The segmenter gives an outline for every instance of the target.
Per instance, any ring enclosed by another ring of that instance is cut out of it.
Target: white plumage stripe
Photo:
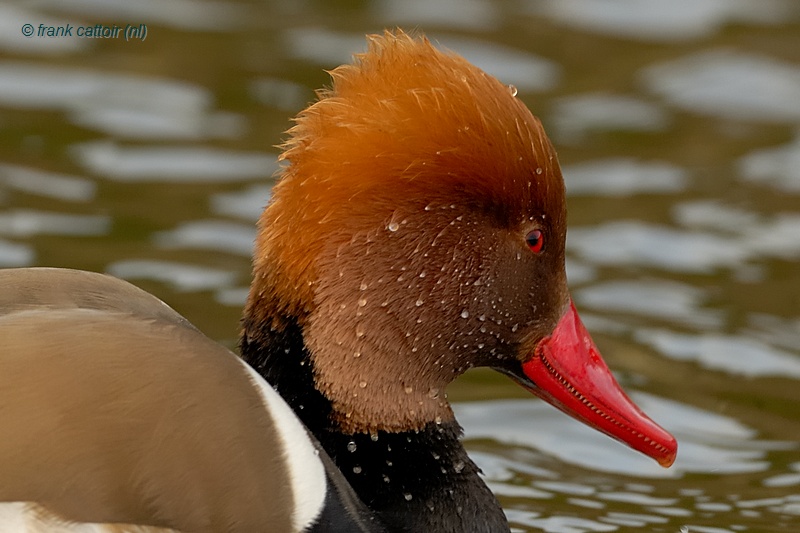
[[[239,360],[246,369],[254,385],[260,394],[266,410],[274,421],[276,431],[280,436],[288,471],[295,508],[292,514],[292,523],[295,531],[300,532],[314,522],[323,509],[327,490],[326,476],[323,464],[319,458],[319,453],[313,445],[305,428],[284,400],[259,374],[243,361]]]

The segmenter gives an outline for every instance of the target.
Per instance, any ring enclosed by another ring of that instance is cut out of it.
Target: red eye
[[[542,251],[544,242],[544,237],[542,231],[537,229],[529,232],[526,237],[526,241],[531,251],[538,254]]]

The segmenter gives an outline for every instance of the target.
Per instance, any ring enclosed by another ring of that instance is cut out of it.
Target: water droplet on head
[[[360,286],[360,290],[363,291],[367,289],[368,287],[367,283],[363,281],[362,281]]]
[[[404,493],[404,497],[406,501],[411,501],[413,497],[412,494],[408,493]]]
[[[453,466],[454,470],[456,473],[460,473],[465,467],[465,463],[462,461],[457,461]]]
[[[541,175],[543,173],[543,169],[541,167],[537,167],[535,171],[537,175]]]
[[[367,384],[367,382],[366,381],[362,381],[360,382],[359,383],[359,387],[363,389],[364,388],[366,388]]]
[[[469,312],[467,309],[463,309],[460,315],[460,317],[465,319],[469,317]]]
[[[367,300],[366,298],[362,298],[358,300],[358,305],[359,307],[363,307],[367,304]]]
[[[418,307],[423,305],[424,301],[421,299],[417,299],[415,303],[416,306]]]
[[[353,473],[358,474],[359,474],[362,472],[362,468],[359,466],[354,466],[352,470],[353,470]]]
[[[365,325],[360,323],[356,325],[356,337],[359,338],[363,337],[365,333]]]
[[[371,440],[374,442],[378,441],[379,437],[380,436],[376,433],[371,433],[370,436]]]
[[[356,443],[354,441],[350,441],[347,445],[347,450],[352,453],[356,451],[357,447]]]
[[[356,351],[353,353],[353,357],[355,358],[359,358],[361,356],[361,352],[360,351]]]
[[[409,386],[406,386],[404,389],[405,393],[407,394],[411,394],[413,391],[413,387]]]
[[[383,481],[386,483],[388,483],[390,482],[390,478],[386,475],[385,474],[381,477],[383,477]]]
[[[397,222],[393,221],[388,224],[387,229],[392,232],[396,232],[399,228],[399,224]]]
[[[518,91],[516,87],[512,84],[509,84],[508,87],[509,90],[512,96],[512,97],[516,97],[518,93]]]

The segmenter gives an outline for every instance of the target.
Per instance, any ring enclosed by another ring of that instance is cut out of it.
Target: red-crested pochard
[[[121,523],[195,531],[273,531],[508,532],[506,517],[460,442],[461,431],[445,396],[447,385],[472,366],[492,367],[565,412],[669,466],[678,450],[674,438],[644,415],[622,392],[581,322],[568,294],[564,267],[566,220],[564,185],[554,150],[538,121],[510,89],[457,55],[436,50],[427,40],[397,31],[369,37],[369,51],[331,72],[334,84],[297,118],[284,147],[282,176],[259,222],[252,283],[243,318],[240,359],[206,337],[159,300],[122,281],[92,273],[54,269],[0,270],[0,426],[0,501],[0,512],[20,521],[35,516],[53,523]]]

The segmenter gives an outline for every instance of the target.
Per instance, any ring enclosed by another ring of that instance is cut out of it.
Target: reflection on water
[[[800,135],[794,141],[786,145],[767,149],[757,150],[741,159],[739,165],[742,176],[746,179],[757,183],[764,182],[784,191],[796,194],[800,193]]]
[[[13,165],[0,164],[0,183],[6,188],[42,196],[68,201],[86,202],[94,198],[97,184],[89,179],[69,175],[46,172],[34,169]]]
[[[110,219],[105,216],[77,215],[53,213],[22,209],[12,209],[0,213],[0,235],[20,237],[28,237],[39,234],[62,235],[101,235],[107,233],[110,226]]]
[[[565,166],[563,170],[569,195],[622,196],[640,193],[673,193],[681,191],[686,187],[687,175],[681,168],[663,162],[643,163],[625,158],[614,158],[616,159],[593,160],[577,164]]]
[[[514,49],[483,40],[441,35],[435,37],[431,35],[432,40],[444,48],[456,51],[470,61],[494,76],[522,91],[542,91],[551,89],[558,83],[559,67],[555,64],[534,54]],[[325,65],[347,62],[353,53],[363,51],[366,47],[363,34],[343,34],[321,28],[305,27],[287,31],[289,53],[295,57]]]
[[[36,6],[45,9],[51,9],[57,12],[80,14],[86,16],[135,20],[144,20],[167,27],[210,32],[233,31],[241,28],[247,21],[247,7],[233,3],[207,0],[71,0],[67,2],[56,0],[37,0]]]
[[[709,309],[700,309],[700,305],[707,297],[705,292],[700,288],[672,281],[654,280],[618,281],[601,282],[573,291],[573,296],[580,305],[604,313],[613,313],[618,312],[641,316],[653,319],[666,320],[676,324],[692,326],[704,329],[722,326],[723,317],[721,312]]]
[[[662,96],[672,104],[696,112],[734,119],[761,121],[800,122],[800,67],[770,58],[726,50],[711,50],[665,64],[648,67],[642,74],[645,84],[649,90]]]
[[[732,22],[744,22],[760,24],[779,24],[798,11],[790,0],[765,0],[756,2],[743,0],[674,0],[667,3],[657,0],[528,0],[531,12],[545,15],[560,24],[576,27],[617,37],[626,37],[644,40],[673,41],[699,38],[719,31],[724,24]]]
[[[147,279],[154,280],[167,284],[180,291],[202,291],[224,287],[230,285],[234,278],[233,273],[216,269],[189,264],[149,260],[128,260],[109,264],[106,270],[109,274],[132,281]]]
[[[531,448],[570,464],[594,471],[621,474],[643,478],[678,478],[690,473],[740,473],[766,471],[771,464],[765,460],[768,450],[796,449],[800,444],[792,442],[772,442],[755,439],[756,431],[743,425],[734,419],[676,402],[637,392],[631,397],[651,416],[673,432],[679,441],[679,456],[672,468],[664,469],[648,458],[633,453],[623,445],[582,424],[577,424],[549,405],[527,400],[499,400],[457,404],[455,408],[458,419],[466,428],[466,439],[492,439],[506,444]],[[537,428],[534,433],[527,424],[508,425],[507,418],[520,421],[530,421]]]
[[[247,293],[254,224],[270,195],[280,133],[326,79],[323,73],[365,48],[363,34],[398,24],[422,28],[437,45],[457,51],[519,91],[519,96],[540,116],[559,150],[569,194],[568,275],[575,299],[617,378],[645,410],[679,438],[679,455],[669,471],[520,392],[500,377],[470,372],[449,389],[470,451],[505,508],[515,531],[585,532],[634,530],[697,533],[795,531],[800,523],[800,412],[800,277],[796,266],[800,255],[800,8],[791,0],[525,0],[517,2],[470,0],[258,3],[199,0],[19,0],[0,6],[0,266],[49,265],[105,271],[146,286],[216,339],[234,346],[239,312]],[[124,24],[147,22],[146,42],[24,38],[22,24]]]
[[[747,251],[740,248],[734,239],[710,233],[697,231],[687,232],[664,225],[649,224],[633,220],[619,220],[589,227],[574,227],[569,230],[568,248],[582,258],[592,263],[618,266],[633,265],[678,272],[711,272],[715,267],[739,265],[747,256]]]
[[[243,179],[259,179],[272,174],[275,169],[275,157],[263,154],[244,153],[208,147],[185,146],[181,147],[122,147],[114,143],[102,141],[82,144],[73,147],[72,151],[76,159],[90,172],[114,180],[127,182],[140,181],[218,182],[222,180],[239,181]]]
[[[167,248],[189,248],[213,250],[243,255],[249,259],[252,255],[256,232],[254,225],[244,225],[225,221],[211,220],[203,220],[184,223],[172,230],[157,233],[154,238],[156,244]]]
[[[685,334],[664,330],[642,328],[635,335],[637,340],[654,348],[664,355],[679,360],[689,360],[698,362],[702,366],[710,369],[725,371],[750,377],[773,376],[800,378],[800,358],[795,354],[771,347],[763,342],[741,335],[726,335],[709,333],[703,334]]]
[[[411,0],[400,2],[389,0],[379,0],[374,3],[375,18],[387,25],[398,25],[402,27],[422,27],[431,26],[483,31],[497,29],[502,20],[495,4],[485,0]]]
[[[600,131],[632,131],[655,132],[665,130],[670,122],[668,114],[659,106],[631,96],[595,93],[559,98],[554,105],[552,121],[552,135],[560,143],[576,144],[585,140],[587,134]],[[566,174],[575,180],[574,172]],[[575,192],[574,186],[570,186],[570,194]]]
[[[211,199],[211,208],[214,213],[218,215],[237,218],[249,221],[253,224],[257,219],[267,204],[270,197],[271,187],[269,186],[254,185],[240,191],[229,193],[222,193],[214,194]]]
[[[197,139],[207,137],[232,137],[240,134],[242,119],[230,113],[208,112],[213,100],[211,92],[201,87],[166,79],[149,79],[137,76],[53,67],[43,67],[24,64],[7,63],[0,65],[0,103],[10,107],[41,109],[51,108],[67,112],[74,124],[115,136],[131,138]]]
[[[0,239],[0,267],[13,267],[32,266],[34,261],[35,253],[32,247],[27,245],[12,242]]]
[[[636,394],[633,399],[650,414],[672,430],[681,444],[678,459],[671,470],[660,468],[648,459],[638,457],[622,445],[568,419],[550,406],[525,400],[482,401],[454,405],[457,416],[467,429],[466,442],[480,449],[485,441],[501,442],[504,446],[502,454],[472,453],[473,457],[484,472],[493,491],[505,501],[541,501],[537,509],[558,507],[568,514],[562,515],[517,509],[507,513],[512,523],[522,528],[532,527],[548,531],[616,531],[618,526],[652,529],[653,524],[670,524],[670,518],[681,518],[673,523],[692,524],[691,517],[702,515],[706,521],[718,514],[743,517],[756,515],[774,523],[791,523],[790,515],[800,516],[800,495],[792,494],[766,499],[750,500],[728,490],[715,496],[704,491],[688,489],[664,490],[656,480],[666,478],[691,478],[693,474],[733,475],[738,474],[763,474],[773,467],[768,457],[772,451],[796,451],[798,442],[765,441],[755,438],[757,431],[727,417],[649,395]],[[777,487],[800,484],[799,468],[795,462],[790,473],[764,478],[764,486]],[[525,424],[507,424],[507,418],[535,423],[535,432]],[[689,531],[730,531],[723,528],[706,529],[689,526]],[[619,481],[620,473],[635,477],[634,481]],[[565,464],[577,467],[564,474]],[[562,463],[553,470],[553,458]]]

